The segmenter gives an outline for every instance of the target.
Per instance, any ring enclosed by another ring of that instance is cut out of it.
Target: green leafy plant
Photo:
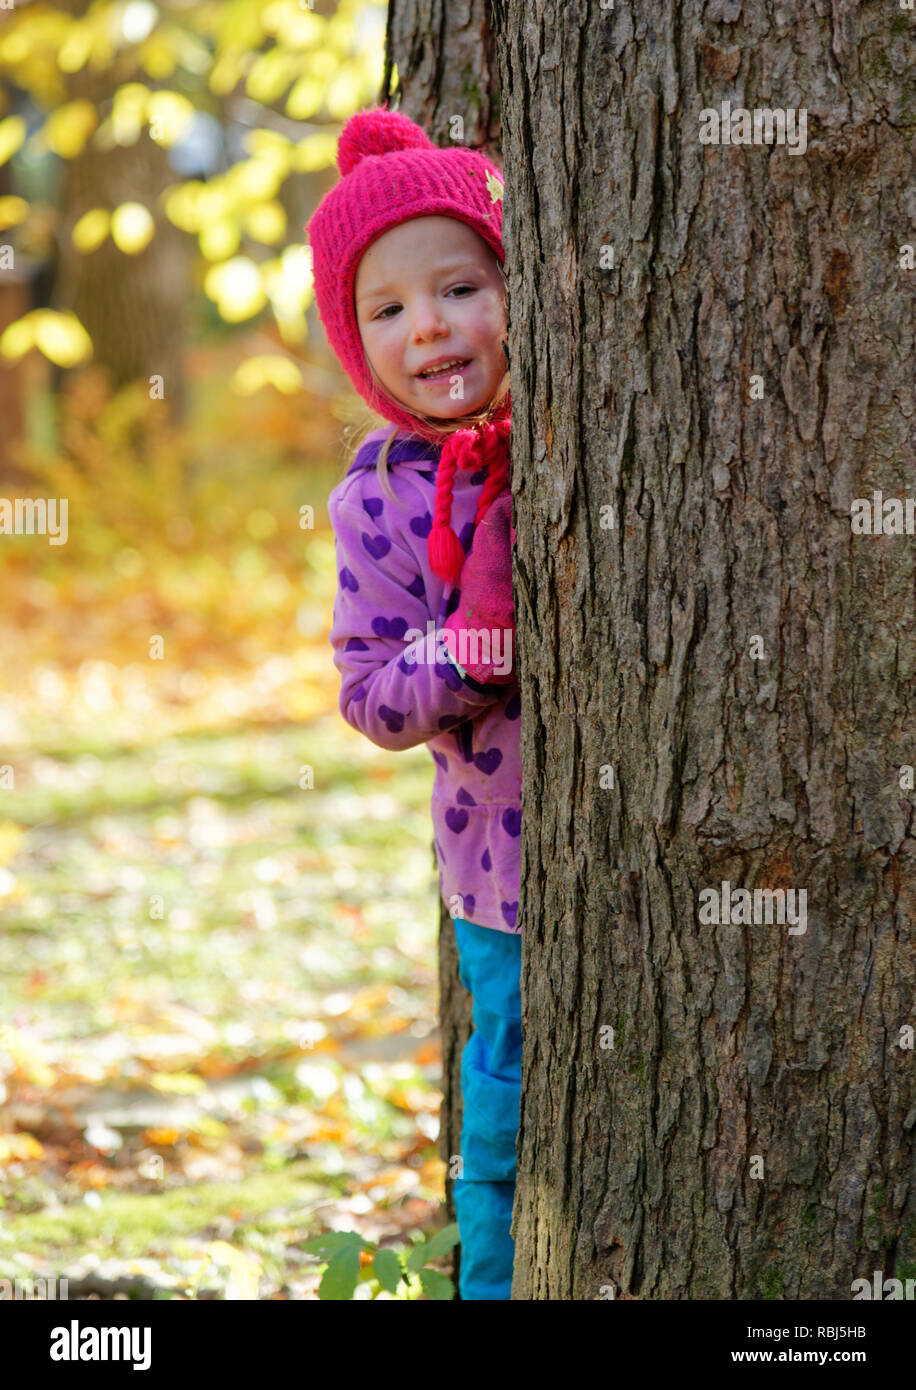
[[[442,1257],[459,1242],[458,1224],[451,1223],[427,1240],[421,1240],[408,1248],[379,1247],[353,1231],[339,1231],[313,1237],[301,1246],[305,1252],[325,1257],[327,1261],[318,1290],[320,1300],[353,1300],[358,1283],[372,1284],[371,1298],[376,1298],[383,1291],[400,1300],[414,1300],[424,1297],[438,1301],[451,1300],[454,1295],[453,1281],[445,1274],[428,1267],[431,1262]]]

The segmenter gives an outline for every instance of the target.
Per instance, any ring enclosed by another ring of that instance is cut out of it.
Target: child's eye
[[[462,285],[454,287],[448,292],[451,294],[465,294],[474,293],[477,287],[467,284],[469,285]]]
[[[374,317],[375,320],[385,319],[398,312],[400,312],[401,306],[399,305],[389,305],[377,313]]]

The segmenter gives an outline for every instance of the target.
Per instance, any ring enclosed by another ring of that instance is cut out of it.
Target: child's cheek
[[[485,320],[482,326],[488,337],[501,339],[504,335],[507,324],[505,310],[501,298],[493,292],[485,311]]]

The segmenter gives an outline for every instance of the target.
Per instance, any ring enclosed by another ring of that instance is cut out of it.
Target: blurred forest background
[[[409,1246],[441,1225],[444,1167],[436,1152],[441,1054],[436,1026],[437,900],[427,810],[433,770],[424,748],[391,757],[348,729],[337,712],[338,681],[327,639],[336,581],[325,499],[348,463],[347,433],[368,420],[325,345],[315,314],[303,224],[335,177],[334,148],[344,118],[377,99],[383,71],[385,6],[372,0],[18,3],[0,13],[0,508],[19,499],[67,499],[66,544],[0,527],[0,1279],[68,1278],[70,1296],[315,1298],[323,1265],[302,1246],[323,1233],[354,1230],[385,1248]],[[449,1297],[447,1280],[370,1279],[369,1254],[349,1246],[345,1263],[365,1271],[356,1296]]]

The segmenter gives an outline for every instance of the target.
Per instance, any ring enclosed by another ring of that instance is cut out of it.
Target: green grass
[[[98,1247],[127,1259],[146,1254],[158,1243],[175,1238],[201,1237],[233,1208],[244,1211],[244,1220],[239,1223],[238,1234],[243,1237],[247,1229],[262,1229],[260,1219],[281,1208],[285,1211],[279,1223],[286,1226],[303,1217],[306,1210],[328,1194],[327,1185],[306,1179],[292,1169],[284,1173],[252,1175],[237,1182],[199,1183],[148,1195],[101,1193],[99,1207],[72,1204],[56,1211],[7,1216],[0,1234],[0,1250],[11,1245],[51,1259],[77,1247],[81,1252]]]

